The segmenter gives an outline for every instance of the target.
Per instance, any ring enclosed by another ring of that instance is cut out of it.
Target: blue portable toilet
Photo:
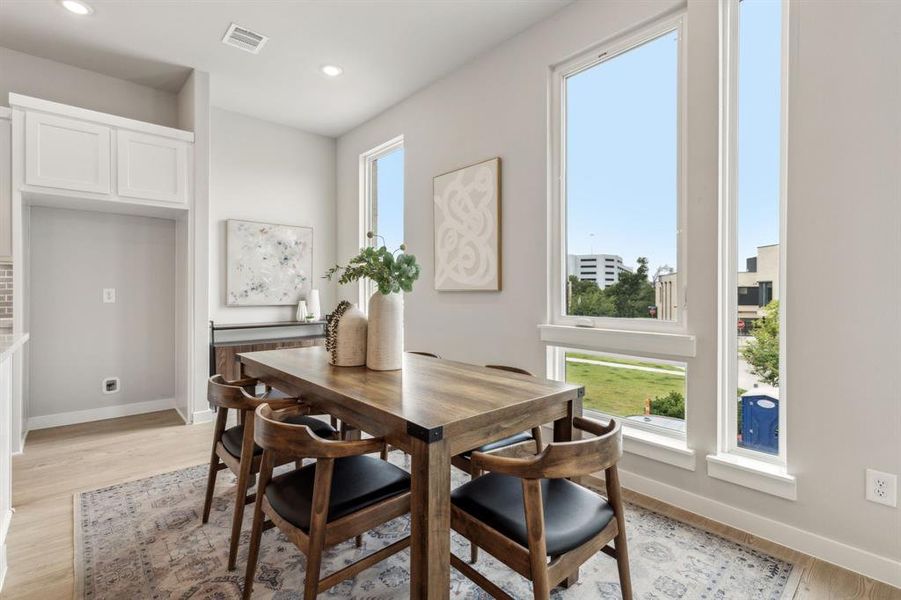
[[[759,390],[751,390],[742,395],[741,399],[742,421],[742,435],[738,445],[744,448],[776,455],[779,453],[778,429],[779,425],[779,399],[777,390],[763,392]]]

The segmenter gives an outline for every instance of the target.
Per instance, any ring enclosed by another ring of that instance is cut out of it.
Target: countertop
[[[0,329],[0,362],[4,361],[25,344],[29,338],[29,334],[12,334],[10,330],[6,329]]]

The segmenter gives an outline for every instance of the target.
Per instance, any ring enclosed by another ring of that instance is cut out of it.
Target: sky
[[[378,204],[376,232],[385,238],[385,244],[390,251],[396,250],[403,241],[404,166],[404,148],[400,149],[377,159],[377,179],[376,183]],[[379,246],[383,241],[379,240]]]
[[[677,199],[677,35],[673,31],[567,79],[567,221],[569,254],[614,254],[622,256],[626,265],[635,268],[637,256],[648,256],[650,276],[663,264],[676,268]],[[745,258],[756,255],[756,246],[778,242],[778,217],[781,7],[778,0],[743,0],[740,5],[739,134],[739,264],[743,267]]]

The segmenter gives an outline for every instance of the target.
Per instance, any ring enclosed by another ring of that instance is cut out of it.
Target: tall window
[[[642,36],[597,52],[578,62],[563,77],[562,103],[563,119],[560,159],[561,193],[565,245],[563,251],[563,281],[560,314],[573,317],[678,320],[680,289],[678,269],[679,167],[679,117],[680,27],[676,21]],[[603,274],[594,270],[603,264]]]
[[[361,245],[387,246],[392,251],[397,249],[404,240],[404,158],[403,137],[399,136],[373,149],[361,156]],[[367,281],[361,288],[361,306],[365,308],[373,290]],[[370,230],[377,235],[371,239],[365,237]]]
[[[723,450],[776,461],[784,461],[784,396],[779,393],[783,379],[781,310],[780,299],[784,288],[781,233],[783,130],[783,6],[779,0],[733,0],[728,6],[727,71],[724,75],[726,110],[724,125],[725,150],[723,204],[724,274],[722,279],[724,303],[722,356]]]
[[[682,18],[670,18],[630,37],[621,38],[555,68],[552,110],[558,113],[552,140],[552,224],[550,317],[552,325],[589,325],[604,330],[642,330],[641,340],[631,339],[646,355],[609,350],[600,341],[580,342],[580,351],[561,345],[552,349],[552,377],[585,386],[584,409],[606,417],[616,417],[627,425],[681,438],[685,435],[687,364],[658,356],[677,356],[664,348],[654,349],[655,332],[667,337],[683,328],[685,273],[679,270],[682,187],[681,144],[683,63],[681,46]]]

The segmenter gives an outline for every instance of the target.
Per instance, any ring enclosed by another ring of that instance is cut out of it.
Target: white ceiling
[[[241,0],[93,0],[94,15],[82,18],[66,12],[56,0],[0,0],[0,46],[170,91],[178,90],[192,67],[211,73],[213,105],[329,136],[338,136],[566,5],[571,0]],[[270,38],[259,55],[253,55],[219,42],[232,21]],[[344,68],[343,76],[328,80],[318,69],[322,64],[337,64]]]

